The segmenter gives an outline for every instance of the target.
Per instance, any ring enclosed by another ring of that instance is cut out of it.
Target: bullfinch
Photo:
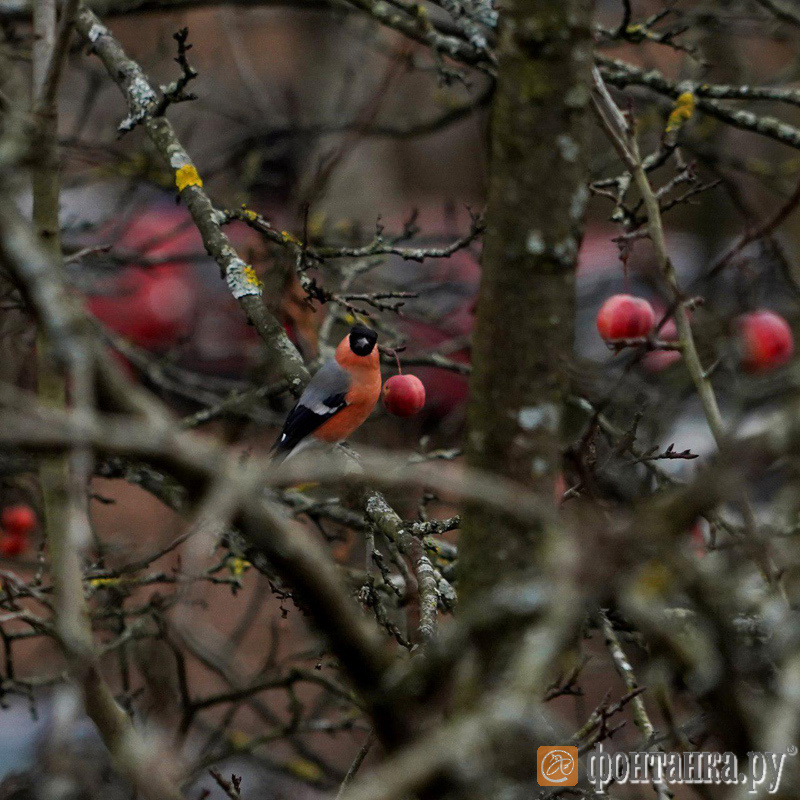
[[[360,324],[353,327],[337,347],[334,358],[327,361],[314,375],[286,419],[281,433],[272,448],[277,457],[286,457],[311,437],[322,442],[337,443],[346,439],[365,421],[377,403],[381,389],[380,363],[376,332]]]

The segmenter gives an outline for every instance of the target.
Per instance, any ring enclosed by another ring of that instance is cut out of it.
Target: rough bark
[[[546,500],[553,499],[555,479],[560,469],[561,435],[566,361],[572,349],[574,324],[574,273],[587,194],[587,139],[591,50],[589,0],[509,0],[501,10],[498,83],[491,127],[491,173],[482,279],[473,344],[473,372],[467,449],[469,465],[534,485]],[[537,562],[544,557],[548,537],[545,522],[533,518],[527,526],[483,508],[469,508],[460,537],[459,594],[467,604],[500,580],[535,575]]]

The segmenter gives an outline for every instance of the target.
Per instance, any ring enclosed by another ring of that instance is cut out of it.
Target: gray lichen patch
[[[571,199],[569,213],[572,220],[577,222],[582,218],[589,198],[589,192],[588,187],[584,185],[580,185],[575,191]]]
[[[157,102],[157,95],[146,79],[137,68],[131,70],[126,84],[129,115],[118,125],[118,130],[122,133],[129,131],[146,119]]]
[[[183,148],[178,145],[168,147],[169,163],[174,170],[177,170],[184,166],[191,163],[191,159],[187,152]]]
[[[226,282],[234,298],[238,299],[247,295],[261,295],[261,289],[259,284],[253,273],[252,268],[239,258],[231,258],[226,266],[225,273]]]
[[[568,235],[565,239],[555,245],[553,249],[553,254],[560,263],[565,266],[571,266],[576,257],[578,249],[578,243],[574,236]]]
[[[556,143],[562,158],[567,162],[572,163],[576,161],[579,155],[579,148],[577,143],[571,136],[564,134],[557,137]]]
[[[518,413],[517,418],[518,424],[523,430],[530,431],[541,429],[551,433],[555,432],[558,428],[560,417],[558,408],[553,403],[543,403],[539,405],[521,408]]]
[[[96,43],[100,37],[108,34],[109,32],[105,26],[99,23],[95,23],[91,25],[87,37],[91,43]]]
[[[546,246],[544,240],[540,231],[536,230],[533,230],[529,232],[526,242],[526,246],[527,252],[533,255],[541,255],[545,252]]]

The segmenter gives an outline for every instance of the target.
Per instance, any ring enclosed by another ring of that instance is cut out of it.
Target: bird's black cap
[[[358,356],[366,356],[370,354],[374,348],[377,341],[377,333],[373,330],[363,325],[359,324],[350,329],[349,340],[351,350]]]

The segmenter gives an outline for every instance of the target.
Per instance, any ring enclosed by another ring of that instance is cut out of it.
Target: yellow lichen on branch
[[[254,268],[250,265],[246,265],[243,269],[244,276],[248,283],[254,286],[261,288],[263,287],[263,284],[259,278]]]
[[[696,105],[696,99],[694,94],[689,91],[685,91],[678,96],[668,119],[666,127],[666,133],[673,133],[681,128],[693,115]]]
[[[105,588],[119,585],[123,579],[119,577],[106,577],[104,578],[94,578],[89,580],[89,585],[93,588]]]
[[[238,557],[234,557],[229,560],[228,565],[232,575],[237,578],[242,576],[251,566],[251,562],[245,559]]]
[[[194,186],[203,187],[203,182],[199,175],[197,170],[193,164],[189,163],[180,167],[175,174],[175,182],[179,192],[190,186]]]
[[[281,231],[280,233],[282,238],[286,242],[294,244],[298,246],[302,246],[302,242],[295,236],[291,233],[287,231]]]

